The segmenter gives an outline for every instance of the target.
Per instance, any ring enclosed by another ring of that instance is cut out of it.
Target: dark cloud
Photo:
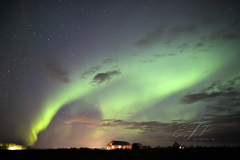
[[[155,30],[151,32],[150,32],[143,38],[134,43],[135,46],[140,47],[149,47],[156,43],[157,42],[161,39],[164,33],[163,26],[155,28]]]
[[[142,63],[150,63],[154,61],[149,59],[150,60],[142,59],[138,60]]]
[[[70,81],[70,79],[66,76],[68,76],[68,72],[62,69],[59,63],[56,59],[50,59],[46,62],[45,67],[45,68],[51,76],[57,79],[59,79],[63,82],[65,83],[69,83]]]
[[[62,122],[70,126],[73,124],[71,123],[92,123],[99,122],[102,120],[98,119],[93,118],[95,119],[91,118],[89,118],[85,116],[81,116],[81,117],[74,118],[72,119],[68,119]]]
[[[93,84],[100,84],[109,80],[114,76],[122,74],[121,73],[121,72],[117,70],[112,70],[114,71],[110,71],[103,73],[99,73],[95,76],[91,82]]]
[[[239,135],[240,133],[240,114],[239,110],[234,112],[230,112],[227,114],[226,115],[225,110],[221,110],[224,108],[214,106],[218,109],[215,111],[218,111],[212,114],[209,114],[209,116],[205,117],[205,120],[209,122],[209,124],[211,124],[213,128],[211,131],[212,132],[208,132],[208,136],[213,137],[217,140],[218,143],[227,143],[231,144],[238,143],[239,145],[240,141]],[[225,107],[225,109],[228,109],[228,107]]]
[[[184,25],[182,26],[177,26],[173,27],[168,30],[165,30],[165,27],[163,26],[158,27],[153,30],[153,31],[146,34],[146,36],[139,40],[134,43],[135,46],[144,48],[146,47],[150,47],[161,40],[165,35],[168,37],[164,37],[168,39],[166,43],[168,42],[169,43],[171,42],[173,38],[182,34],[192,33],[196,31],[198,29],[197,26],[193,25]],[[184,44],[183,45],[188,45],[186,44],[188,43]],[[180,45],[179,47],[181,47]],[[185,46],[181,46],[183,47]]]
[[[172,53],[170,54],[167,55],[169,56],[175,56],[177,54]]]
[[[210,35],[210,39],[214,39],[217,40],[221,39],[226,40],[234,40],[239,39],[239,35],[236,33],[232,33],[228,31],[220,29],[221,30],[218,30],[214,32]]]
[[[169,38],[168,42],[171,42],[171,39],[182,34],[191,33],[195,32],[198,29],[197,26],[193,25],[185,25],[183,26],[177,26],[173,27],[169,30],[167,31],[163,29],[166,27],[160,26],[162,27],[157,27],[154,31],[147,33],[149,34],[145,34],[147,35],[133,44],[137,46],[138,47],[149,47],[153,45],[162,39],[164,35],[170,36],[166,38]]]
[[[100,71],[101,66],[99,65],[97,66],[91,67],[91,68],[84,72],[81,76],[81,78],[84,78],[91,74],[92,74],[98,71],[99,69]]]
[[[238,80],[240,80],[240,77],[236,77],[232,79],[228,81],[227,81],[229,85],[235,85]]]
[[[154,57],[165,57],[167,55],[163,54],[155,54]]]
[[[180,101],[184,104],[189,104],[199,102],[204,102],[208,101],[215,102],[210,105],[206,105],[205,109],[207,113],[201,118],[209,122],[214,126],[215,130],[211,132],[211,133],[213,137],[217,137],[223,141],[224,137],[228,134],[235,137],[231,140],[229,140],[229,144],[235,141],[232,141],[234,139],[240,141],[237,134],[239,131],[240,121],[240,93],[238,92],[240,83],[239,84],[240,77],[236,77],[232,79],[227,81],[221,81],[219,80],[214,82],[208,87],[197,93],[189,94],[185,95]],[[219,133],[223,134],[220,137]],[[236,134],[233,133],[236,132]]]
[[[234,40],[239,38],[239,35],[237,34],[227,34],[229,35],[224,35],[222,38],[225,40]]]
[[[234,126],[238,125],[239,127],[240,123],[240,111],[235,112],[230,114],[221,114],[223,115],[217,114],[212,114],[211,117],[207,117],[206,120],[207,120],[214,124],[215,125],[228,125],[230,122],[233,126],[236,125]]]
[[[169,127],[169,124],[155,121],[139,122],[132,122],[116,119],[102,119],[90,118],[83,116],[82,117],[78,117],[76,118],[70,119],[63,121],[65,124],[70,125],[73,123],[88,123],[87,127],[92,128],[101,128],[99,129],[105,128],[105,129],[109,127],[122,127],[125,129],[135,129],[146,132],[154,132],[159,131],[164,128]],[[175,122],[174,124],[176,124]]]
[[[223,93],[219,92],[216,92],[212,93],[198,93],[185,95],[181,100],[182,103],[184,104],[188,104],[195,103],[199,101],[203,101],[212,100],[214,98],[221,96],[223,96]]]
[[[166,39],[165,44],[169,44],[173,42],[175,38],[179,37],[180,36],[186,36],[186,35],[195,33],[198,29],[199,28],[195,25],[189,24],[185,25],[180,25],[172,27],[168,30],[166,32],[167,36],[166,37],[167,41]],[[183,47],[182,48],[185,46],[179,46],[180,48]],[[188,45],[186,44],[188,43],[184,44],[182,45]]]
[[[200,42],[195,45],[198,47],[202,47],[204,44],[201,42]]]
[[[164,57],[170,56],[168,57],[172,56],[176,56],[176,54],[172,53],[168,54],[156,54],[152,56],[159,58],[160,56],[161,58]]]
[[[139,47],[150,47],[152,44],[151,40],[146,38],[140,40],[136,42],[135,41],[135,45]]]
[[[204,132],[200,137],[214,138],[218,144],[222,142],[227,143],[234,143],[233,139],[234,140],[239,143],[240,141],[239,135],[240,131],[240,111],[232,114],[226,115],[213,115],[206,117],[201,118],[197,120],[190,121],[186,121],[182,119],[180,120],[175,120],[171,122],[167,123],[155,121],[150,121],[134,122],[116,119],[100,119],[84,117],[80,117],[71,119],[64,121],[65,124],[70,125],[73,123],[85,123],[87,128],[93,128],[105,131],[115,128],[119,128],[127,130],[137,130],[139,134],[144,137],[139,138],[144,141],[155,142],[173,142],[173,140],[180,142],[187,143],[192,143],[194,137],[199,137],[200,134],[206,126],[204,125],[208,125],[212,128],[208,132]],[[191,139],[187,140],[187,141],[183,139],[185,135],[189,136],[188,131],[192,131],[196,129],[197,127],[197,131],[192,135]],[[185,129],[180,131],[178,126],[185,126]],[[231,136],[231,138],[225,139],[227,135]],[[145,134],[151,134],[151,136],[144,136]],[[197,126],[201,123],[201,125],[198,129]],[[178,137],[176,136],[181,135]]]
[[[188,43],[184,43],[180,45],[175,48],[182,49],[182,48],[185,49],[188,45]]]
[[[214,121],[212,120],[215,119],[216,117],[219,121],[220,117],[225,117],[223,121],[221,122],[223,125],[224,121],[227,123],[235,123],[232,118],[234,117],[234,115],[239,113],[240,105],[240,94],[237,90],[239,89],[239,85],[238,81],[240,77],[236,77],[226,82],[217,81],[203,91],[202,92],[202,93],[206,92],[205,93],[209,92],[209,94],[205,94],[205,99],[194,99],[193,101],[189,101],[193,103],[197,101],[204,101],[208,100],[211,101],[215,101],[215,103],[211,105],[206,106],[205,109],[207,110],[208,114],[206,115],[208,120]],[[218,93],[213,96],[210,93],[214,90],[218,90]],[[226,117],[230,118],[227,122]],[[217,121],[215,120],[214,120],[215,123]]]
[[[169,127],[169,124],[155,121],[141,122],[130,122],[122,120],[110,119],[103,120],[99,119],[93,119],[85,117],[81,117],[77,118],[71,119],[64,121],[64,123],[70,125],[73,123],[79,122],[82,123],[89,123],[89,125],[87,125],[87,127],[92,128],[96,128],[103,129],[115,127],[123,127],[123,129],[134,129],[138,130],[142,132],[158,132],[167,127]]]
[[[220,29],[221,30],[214,31],[214,32],[210,34],[210,39],[221,39],[226,33],[227,35],[227,31],[226,30]]]
[[[67,77],[63,77],[62,80],[63,82],[68,83],[70,82],[70,79]]]
[[[214,100],[219,102],[227,101],[228,104],[232,102],[232,101],[228,101],[230,97],[230,100],[231,100],[235,99],[233,98],[240,95],[237,91],[233,90],[238,86],[235,86],[237,81],[239,80],[239,77],[236,77],[226,82],[218,81],[213,82],[210,86],[197,93],[190,93],[181,98],[180,102],[183,104],[190,104],[195,103],[201,101],[210,101]]]

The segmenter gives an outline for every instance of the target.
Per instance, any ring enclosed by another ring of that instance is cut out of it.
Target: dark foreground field
[[[105,150],[72,150],[68,149],[48,150],[17,150],[13,151],[5,150],[0,150],[0,160],[11,159],[40,159],[48,159],[55,160],[63,159],[67,160],[72,159],[109,159],[113,160],[120,159],[137,159],[135,160],[144,159],[146,160],[151,159],[174,159],[178,160],[179,159],[191,160],[220,159],[239,159],[240,148],[196,148],[192,149],[179,150],[167,149],[160,149],[138,150],[117,150],[113,151]]]

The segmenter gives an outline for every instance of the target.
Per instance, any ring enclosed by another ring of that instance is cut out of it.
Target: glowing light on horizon
[[[22,150],[26,148],[23,146],[11,143],[6,143],[8,144],[0,144],[0,147],[4,149],[11,150]]]

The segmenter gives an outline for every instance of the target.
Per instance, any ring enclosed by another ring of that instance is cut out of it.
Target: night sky
[[[0,2],[0,94],[0,143],[14,143],[41,148],[82,147],[104,147],[112,140],[123,140],[132,143],[137,142],[154,147],[171,145],[176,141],[181,144],[215,146],[240,144],[240,6],[240,0],[115,0],[47,0],[9,0]]]

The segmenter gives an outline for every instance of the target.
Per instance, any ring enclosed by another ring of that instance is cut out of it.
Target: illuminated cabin
[[[115,140],[111,141],[108,145],[107,143],[107,147],[106,145],[107,150],[123,149],[132,149],[132,145],[129,143],[125,141],[116,141]]]

